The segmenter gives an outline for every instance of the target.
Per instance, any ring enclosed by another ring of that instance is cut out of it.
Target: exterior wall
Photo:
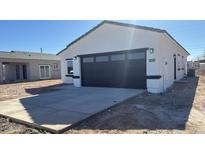
[[[73,69],[75,70],[73,75],[76,76],[82,77],[81,76],[81,68],[80,57],[76,57],[78,58],[74,59],[73,64]],[[73,81],[74,85],[77,87],[81,87],[81,78],[74,78]]]
[[[3,80],[3,75],[2,77],[3,73],[3,66],[1,60],[0,62],[0,84]]]
[[[38,80],[40,79],[39,72],[39,65],[50,65],[51,67],[51,79],[57,79],[61,78],[60,75],[61,74],[60,69],[60,63],[59,61],[41,60],[30,60],[30,64],[29,62],[30,68],[29,66],[30,74],[30,80]],[[58,65],[58,69],[55,70],[54,68],[54,64],[57,63]]]
[[[147,53],[147,57],[146,61],[147,65],[147,76],[151,76],[160,75],[160,69],[159,71],[160,66],[160,62],[159,55],[160,51],[158,49],[156,52],[154,48],[154,53],[151,54],[148,49]],[[147,79],[147,88],[148,92],[155,93],[160,93],[161,91],[160,84],[160,80],[156,79]],[[150,60],[155,60],[154,62],[150,62]]]
[[[187,59],[188,53],[180,47],[172,40],[165,35],[162,35],[160,41],[160,55],[159,53],[160,65],[161,66],[160,68],[159,66],[160,74],[162,77],[160,80],[160,84],[161,90],[163,92],[174,83],[174,58],[173,56],[175,53],[176,57],[176,80],[179,80],[183,78],[186,73],[187,75]],[[180,70],[177,69],[180,68]],[[183,67],[184,69],[184,70],[182,69]],[[183,59],[182,57],[183,55]]]
[[[52,60],[37,60],[31,59],[33,60],[17,59],[6,59],[0,58],[0,82],[1,84],[3,80],[2,77],[2,63],[5,62],[9,62],[12,64],[6,65],[7,67],[5,68],[7,73],[6,75],[9,80],[11,81],[15,81],[16,76],[15,71],[15,65],[18,64],[26,64],[27,66],[27,75],[28,81],[37,80],[41,79],[40,78],[39,73],[39,65],[50,65],[51,67],[51,79],[60,79],[61,77],[60,65],[60,61]],[[58,64],[58,69],[54,69],[54,64]]]
[[[154,58],[155,58],[156,62],[152,63],[147,62],[147,74],[150,75],[158,75],[158,70],[159,64],[157,58],[158,60],[159,41],[160,35],[159,33],[150,31],[133,28],[127,28],[123,26],[118,26],[110,24],[105,24],[100,27],[91,33],[72,45],[67,49],[59,55],[61,59],[61,73],[62,79],[64,83],[73,83],[75,79],[71,77],[66,77],[67,71],[67,64],[66,59],[71,59],[77,56],[78,55],[83,55],[87,54],[107,52],[125,50],[131,49],[148,48],[154,48],[154,54],[149,54],[149,51],[147,54],[147,59]],[[74,74],[80,75],[81,70],[80,69],[80,63],[79,59],[77,64],[74,59]],[[158,88],[150,82],[152,81],[148,81],[148,87],[154,87]],[[81,82],[78,82],[78,87],[80,83]]]
[[[13,64],[6,65],[5,70],[6,70],[5,73],[6,78],[8,82],[14,82],[16,79],[16,72],[15,74],[16,70],[16,66],[15,63]]]
[[[20,77],[19,81],[23,81],[23,69],[22,71],[23,65],[26,65],[28,69],[28,65],[26,62],[25,64],[21,63],[10,63],[9,65],[5,65],[5,74],[6,82],[15,82],[16,80],[16,65],[19,65],[20,69],[20,73],[19,76],[20,74],[19,78]],[[29,75],[28,71],[27,74],[28,79],[29,79],[28,75]]]
[[[74,59],[73,66],[74,75],[81,76],[80,71],[80,60],[75,56],[81,55],[97,53],[125,50],[133,49],[146,48],[153,48],[155,52],[151,53],[148,49],[146,55],[146,62],[147,66],[146,70],[147,72],[147,76],[163,76],[159,79],[147,79],[147,90],[152,93],[160,93],[165,91],[169,87],[173,84],[174,80],[174,65],[173,54],[180,54],[181,56],[177,56],[177,61],[179,61],[179,67],[184,67],[184,70],[177,71],[177,80],[181,79],[187,72],[187,67],[186,63],[188,54],[171,39],[163,33],[154,32],[145,30],[121,26],[118,26],[110,24],[104,24],[91,33],[70,46],[70,47],[60,54],[61,62],[61,73],[62,79],[64,83],[74,83],[75,86],[81,86],[81,79],[75,79],[66,76],[67,72],[67,64],[66,59]],[[184,55],[183,59],[180,57]]]

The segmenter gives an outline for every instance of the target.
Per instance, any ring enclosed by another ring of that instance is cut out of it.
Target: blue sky
[[[72,41],[86,32],[96,25],[102,21],[88,20],[90,21],[73,21],[69,20],[65,21],[4,21],[0,20],[0,51],[9,51],[13,50],[30,51],[38,52],[43,47],[43,51],[55,54],[64,48],[68,44]],[[144,20],[146,21],[138,20],[134,21],[129,20],[129,21],[124,20],[118,22],[123,22],[146,26],[150,26],[156,28],[165,29],[184,47],[195,57],[204,53],[205,47],[205,21],[175,21],[163,20],[159,21],[153,20]]]

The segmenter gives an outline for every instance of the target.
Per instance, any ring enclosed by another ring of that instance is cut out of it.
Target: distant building
[[[194,62],[192,61],[187,61],[187,68],[190,69],[194,68]]]
[[[24,81],[28,81],[46,79],[59,79],[61,78],[60,63],[60,59],[58,56],[51,54],[40,53],[30,52],[14,51],[8,52],[0,51],[0,83],[6,83]]]
[[[201,63],[205,63],[205,59],[201,60],[198,61]]]
[[[200,65],[199,61],[194,61],[193,64],[195,69],[199,69]]]

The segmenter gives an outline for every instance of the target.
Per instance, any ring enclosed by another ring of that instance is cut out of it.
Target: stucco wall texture
[[[0,58],[0,83],[4,82],[3,81],[3,65],[5,62],[5,71],[8,82],[12,82],[16,80],[15,66],[18,65],[20,65],[20,73],[22,76],[22,65],[26,65],[27,69],[27,81],[41,80],[40,79],[39,66],[42,65],[50,65],[50,70],[51,74],[50,79],[60,79],[61,77],[61,70],[60,61],[58,60],[38,60],[32,59],[28,60],[24,59],[14,59],[4,58]],[[56,66],[57,64],[57,69],[55,66],[54,68],[54,64]],[[22,77],[21,78],[22,80]]]

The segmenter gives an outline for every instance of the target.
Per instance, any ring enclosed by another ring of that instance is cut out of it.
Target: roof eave
[[[99,27],[105,23],[117,25],[129,27],[142,29],[151,31],[161,33],[165,33],[175,42],[184,50],[186,51],[189,56],[191,54],[181,45],[165,30],[161,29],[158,29],[150,27],[136,25],[124,23],[117,22],[113,21],[105,20],[103,21],[87,32],[76,39],[66,46],[66,48],[65,48],[55,55],[58,55],[65,51],[67,49],[72,45],[87,35],[98,28]]]
[[[55,55],[58,55],[65,51],[67,49],[73,44],[80,40],[80,39],[84,37],[95,30],[99,27],[105,23],[117,25],[122,26],[134,28],[137,28],[151,31],[156,32],[163,33],[165,30],[153,28],[149,27],[136,25],[125,23],[116,22],[114,21],[105,20],[103,21],[87,32],[76,39],[66,46],[66,48],[65,48]]]
[[[93,31],[99,27],[107,21],[104,21],[100,23],[85,33],[76,39],[66,46],[66,48],[65,48],[55,55],[59,55],[60,54],[70,47],[70,46],[78,41]]]
[[[165,33],[178,45],[186,52],[187,52],[188,55],[190,55],[190,53],[177,41],[165,30],[165,32],[163,33]]]

